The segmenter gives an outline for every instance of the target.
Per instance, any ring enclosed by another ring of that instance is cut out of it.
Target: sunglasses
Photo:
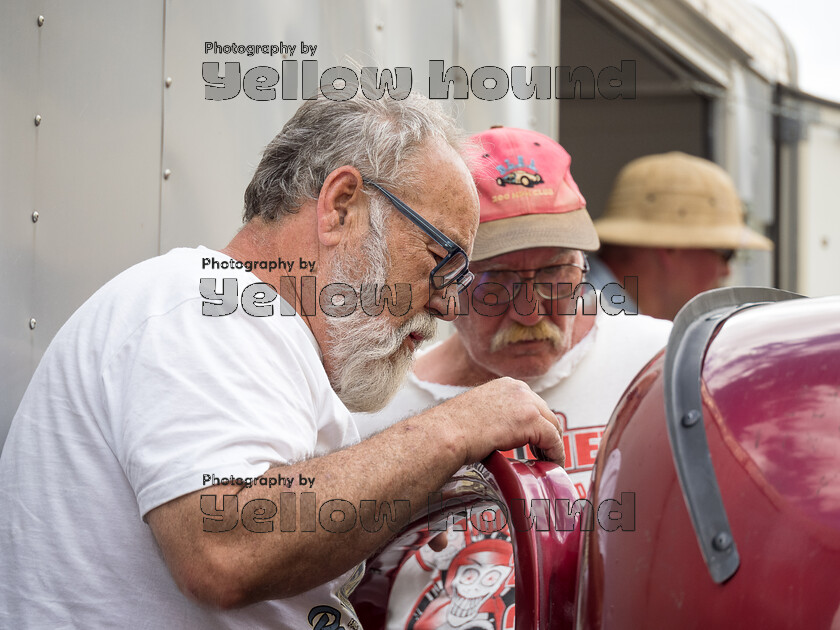
[[[736,250],[730,249],[713,249],[714,253],[722,259],[724,263],[728,263],[734,258],[736,254]]]
[[[377,184],[368,180],[363,180],[364,184],[374,187],[386,197],[398,211],[411,221],[433,240],[447,251],[446,256],[440,261],[430,273],[430,284],[437,291],[455,284],[459,294],[466,289],[474,279],[474,275],[469,270],[469,260],[465,251],[458,245],[401,200]]]

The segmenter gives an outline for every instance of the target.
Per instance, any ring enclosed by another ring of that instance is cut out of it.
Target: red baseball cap
[[[480,223],[470,260],[482,260],[517,250],[539,247],[559,247],[592,251],[599,249],[598,235],[586,208],[586,203],[570,173],[571,156],[556,141],[538,132],[514,128],[494,127],[471,137],[482,147],[481,156],[472,169],[480,200]]]

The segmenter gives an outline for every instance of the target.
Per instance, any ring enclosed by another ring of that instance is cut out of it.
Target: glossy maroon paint
[[[635,531],[588,531],[582,539],[576,627],[592,629],[639,628],[840,628],[840,297],[767,304],[743,311],[724,321],[706,351],[703,373],[703,409],[710,453],[740,559],[740,566],[731,580],[716,586],[703,561],[676,476],[667,434],[663,398],[663,360],[661,356],[638,375],[617,408],[603,438],[598,458],[592,499],[595,504],[620,492],[635,492]]]
[[[577,492],[565,471],[550,463],[538,461],[521,462],[506,459],[497,451],[485,462],[492,473],[511,515],[512,535],[515,556],[516,602],[516,630],[572,628],[573,619],[580,531],[579,519],[570,520],[566,517],[565,506],[560,501],[567,500],[571,506],[577,499]],[[550,516],[546,522],[530,527],[517,525],[513,500],[519,498],[525,499],[525,505],[532,509],[534,499],[547,501]]]

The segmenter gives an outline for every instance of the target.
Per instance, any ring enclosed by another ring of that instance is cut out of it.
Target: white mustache
[[[546,340],[551,342],[555,349],[559,348],[564,339],[564,334],[556,325],[547,319],[543,319],[533,326],[527,326],[514,322],[506,328],[497,332],[493,337],[490,348],[491,352],[496,352],[511,344],[523,341],[542,340]]]

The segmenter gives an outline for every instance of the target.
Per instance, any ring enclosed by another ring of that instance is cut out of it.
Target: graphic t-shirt
[[[433,552],[427,545],[404,558],[394,580],[388,607],[388,630],[469,629],[510,629],[514,627],[514,595],[513,552],[508,526],[487,528],[479,522],[462,522],[455,523],[448,531],[448,546],[439,552]],[[587,495],[592,470],[604,427],[624,391],[638,371],[666,345],[672,322],[639,315],[609,315],[599,308],[593,329],[543,375],[527,382],[548,404],[563,427],[567,471],[582,499]],[[402,389],[386,408],[375,414],[355,414],[361,435],[368,436],[466,391],[467,387],[445,385],[423,381],[412,374]],[[507,454],[520,459],[532,457],[525,449]]]

